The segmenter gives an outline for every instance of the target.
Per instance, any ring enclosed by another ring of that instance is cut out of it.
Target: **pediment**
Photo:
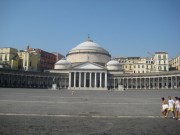
[[[74,69],[88,69],[99,70],[97,69],[101,70],[99,69],[105,69],[103,66],[96,64],[88,62],[86,63],[80,64],[75,66]]]

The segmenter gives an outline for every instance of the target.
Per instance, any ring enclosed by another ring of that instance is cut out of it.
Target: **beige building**
[[[19,63],[19,69],[27,71],[37,71],[38,66],[40,58],[39,52],[38,54],[37,52],[32,50],[33,51],[22,50],[18,52],[19,58],[20,58]]]
[[[119,57],[121,58],[116,58],[116,60],[118,60],[123,66],[124,73],[130,73],[128,74],[139,73],[148,73],[152,72],[153,68],[153,58],[147,58],[133,57],[129,57],[125,58]]]
[[[153,70],[154,72],[158,72],[169,71],[169,67],[168,54],[167,52],[155,52],[153,60],[154,62],[154,63],[153,67],[154,65]]]
[[[6,48],[0,48],[0,59],[1,67],[6,68],[14,69],[18,69],[18,65],[19,57],[18,59],[17,49],[8,47],[4,47]]]
[[[177,56],[169,61],[169,64],[170,68],[169,66],[170,70],[180,70],[180,55]]]
[[[124,72],[127,73],[133,74],[134,73],[143,73],[160,72],[167,71],[169,70],[168,53],[164,52],[155,52],[155,54],[151,57],[142,58],[140,57],[125,57],[127,58],[121,57],[115,59],[118,60],[123,66]],[[176,61],[175,63],[177,63]]]
[[[138,60],[135,64],[134,62],[134,73],[148,73],[152,72],[153,68],[153,59],[151,58],[140,58],[139,61]]]

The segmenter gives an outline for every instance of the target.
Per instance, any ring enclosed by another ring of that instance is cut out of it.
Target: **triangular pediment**
[[[99,70],[97,69],[101,70],[99,69],[105,69],[103,66],[96,64],[88,62],[84,63],[82,63],[78,65],[77,65],[72,69],[88,69]]]

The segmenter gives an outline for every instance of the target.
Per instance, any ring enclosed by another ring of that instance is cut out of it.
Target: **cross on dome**
[[[88,37],[86,41],[93,42],[92,38],[91,40],[90,38],[90,34],[88,34]]]

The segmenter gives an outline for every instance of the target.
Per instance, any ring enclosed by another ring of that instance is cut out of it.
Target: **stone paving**
[[[84,135],[88,134],[94,135],[127,134],[178,134],[180,131],[180,121],[172,119],[170,113],[169,118],[165,119],[161,118],[161,97],[167,98],[170,94],[172,97],[179,96],[180,98],[180,90],[138,90],[116,91],[88,91],[82,90],[78,91],[62,90],[34,89],[3,88],[0,88],[0,134],[25,134],[53,134]]]

